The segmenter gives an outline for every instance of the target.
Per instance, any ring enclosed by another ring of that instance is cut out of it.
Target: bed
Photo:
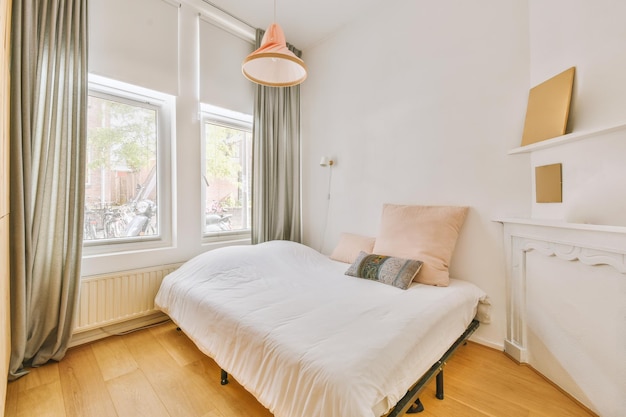
[[[412,282],[406,290],[370,280],[346,275],[347,263],[336,261],[304,245],[286,241],[272,241],[256,245],[227,247],[199,255],[165,277],[155,300],[157,307],[169,316],[199,348],[252,394],[277,417],[376,417],[405,411],[416,397],[417,389],[408,397],[407,392],[426,376],[436,373],[445,359],[477,326],[476,316],[487,295],[472,283],[452,278],[446,287]]]

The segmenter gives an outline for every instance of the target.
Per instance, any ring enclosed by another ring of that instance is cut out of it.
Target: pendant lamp
[[[260,48],[248,55],[242,65],[242,71],[245,77],[254,82],[262,85],[280,87],[298,85],[306,79],[307,75],[307,69],[302,59],[298,58],[295,54],[288,49],[283,31],[278,24],[272,23],[268,28],[263,36]]]

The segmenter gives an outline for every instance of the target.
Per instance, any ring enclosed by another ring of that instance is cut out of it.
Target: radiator
[[[178,268],[179,264],[173,264],[101,275],[96,275],[82,278],[81,282],[79,302],[74,333],[78,333],[138,318],[155,313],[154,299],[164,276]]]

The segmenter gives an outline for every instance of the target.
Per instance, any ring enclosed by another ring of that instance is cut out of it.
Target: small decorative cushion
[[[410,260],[374,254],[369,254],[362,251],[344,274],[348,275],[376,281],[397,287],[404,290],[407,289],[422,266],[422,262],[418,260]]]
[[[331,259],[347,263],[353,263],[361,251],[372,253],[375,242],[375,238],[348,233],[342,233],[338,244],[330,256]]]
[[[420,272],[416,277],[416,281],[425,284],[439,286],[449,286],[449,277],[448,268],[460,230],[464,222],[468,208],[452,206],[419,206],[384,204],[380,230],[373,249],[374,253],[408,259],[421,259],[424,264]]]

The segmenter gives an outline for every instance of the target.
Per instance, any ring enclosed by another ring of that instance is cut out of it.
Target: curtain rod
[[[258,29],[257,28],[245,21],[220,7],[208,0],[201,0],[206,3],[225,14],[242,23],[254,30]]]

